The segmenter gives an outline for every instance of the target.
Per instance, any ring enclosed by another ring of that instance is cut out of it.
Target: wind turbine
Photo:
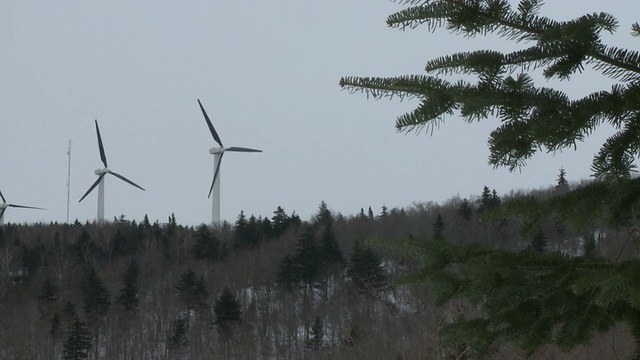
[[[45,209],[37,207],[27,206],[8,203],[7,202],[1,191],[0,192],[0,197],[2,200],[2,204],[0,204],[0,225],[1,227],[4,223],[4,214],[7,208],[11,207],[16,208],[21,208],[34,209],[45,210]]]
[[[225,152],[262,152],[262,150],[240,147],[224,147],[220,138],[212,124],[200,100],[198,98],[198,102],[213,138],[220,147],[214,147],[209,150],[210,154],[214,154],[214,174],[208,197],[211,198],[212,192],[214,195],[212,201],[212,224],[216,225],[220,224],[220,180],[218,179],[220,176],[220,167],[222,158]]]
[[[97,219],[98,222],[104,222],[104,179],[105,175],[110,174],[140,189],[144,191],[144,189],[138,185],[121,175],[113,171],[108,168],[107,161],[97,121],[95,119],[95,123],[100,155],[104,168],[95,170],[94,173],[99,176],[97,179],[79,201],[80,202],[91,193],[94,188],[98,185],[98,196]]]

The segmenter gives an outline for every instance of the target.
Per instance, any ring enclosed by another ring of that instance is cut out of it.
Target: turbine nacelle
[[[209,153],[214,155],[219,154],[221,154],[225,152],[227,148],[223,147],[214,147],[209,150]]]
[[[107,168],[102,168],[104,169],[98,169],[94,171],[94,174],[99,176],[102,175],[112,172]]]

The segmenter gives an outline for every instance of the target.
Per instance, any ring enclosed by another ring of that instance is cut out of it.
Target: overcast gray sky
[[[410,206],[413,202],[445,200],[453,196],[467,197],[479,194],[485,184],[503,194],[517,188],[530,189],[552,185],[561,166],[573,182],[588,177],[591,158],[608,132],[602,130],[575,152],[536,156],[519,174],[488,166],[487,134],[498,125],[496,119],[469,125],[449,117],[434,135],[397,133],[394,127],[395,117],[414,108],[416,102],[374,101],[342,91],[337,84],[342,75],[389,76],[420,73],[429,58],[474,48],[508,49],[514,45],[494,38],[465,39],[441,29],[432,34],[424,28],[404,31],[387,28],[385,18],[403,7],[386,0],[158,1],[70,1],[56,2],[5,0],[0,6],[0,170],[0,189],[10,203],[46,207],[46,211],[8,209],[6,222],[66,221],[67,144],[72,140],[71,193],[71,219],[92,220],[96,217],[97,190],[78,205],[78,200],[96,179],[93,171],[101,166],[93,121],[98,119],[110,168],[146,188],[145,193],[111,176],[106,179],[106,218],[122,215],[139,221],[146,214],[163,222],[173,211],[179,223],[193,225],[211,221],[211,203],[207,196],[213,172],[213,157],[207,152],[214,144],[195,99],[201,99],[225,145],[260,148],[260,154],[226,153],[221,172],[222,219],[234,222],[239,212],[271,217],[277,205],[308,220],[323,199],[331,209],[349,215],[371,205],[376,214],[384,203],[388,208]],[[563,20],[589,12],[608,11],[620,19],[621,28],[610,42],[637,50],[638,40],[628,34],[638,12],[638,3],[626,0],[553,1],[546,3],[542,13]],[[559,85],[576,97],[607,86],[610,81],[589,73]]]

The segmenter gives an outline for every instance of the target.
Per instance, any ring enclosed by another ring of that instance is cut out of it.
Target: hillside
[[[577,233],[549,217],[542,226],[523,234],[519,220],[487,216],[513,194],[502,197],[486,188],[479,196],[469,199],[452,198],[442,204],[420,202],[401,209],[362,210],[359,214],[346,216],[332,212],[323,202],[314,218],[304,221],[278,207],[270,218],[239,215],[237,222],[213,230],[206,226],[181,227],[172,214],[166,222],[120,218],[105,224],[7,224],[0,232],[0,359],[51,359],[80,357],[87,349],[90,359],[377,359],[464,359],[466,348],[448,347],[437,338],[442,325],[462,316],[477,314],[477,310],[462,302],[438,308],[428,285],[398,285],[394,281],[419,269],[421,260],[399,255],[383,244],[411,239],[436,238],[455,244],[479,243],[513,251],[561,252],[569,256],[601,256],[611,259],[632,257],[627,233],[593,224]],[[622,357],[631,350],[624,329],[618,329],[571,355],[578,359]],[[553,187],[520,193],[541,198],[564,189]],[[546,347],[536,358],[564,358],[562,352]],[[520,358],[522,354],[503,346],[495,358]]]

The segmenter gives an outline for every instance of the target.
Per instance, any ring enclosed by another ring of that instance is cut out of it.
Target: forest
[[[239,214],[234,224],[181,226],[173,213],[166,222],[126,219],[124,215],[107,223],[37,224],[8,224],[0,230],[0,328],[0,357],[4,359],[209,359],[473,359],[465,346],[447,344],[438,334],[444,326],[465,317],[477,315],[481,309],[466,301],[456,301],[437,307],[433,284],[403,282],[423,266],[423,258],[391,249],[401,243],[426,239],[455,244],[481,243],[492,248],[517,252],[560,253],[569,257],[582,256],[614,259],[635,257],[626,231],[594,224],[577,232],[550,218],[533,231],[522,232],[523,221],[501,216],[499,209],[513,196],[529,195],[543,199],[570,190],[562,169],[556,184],[548,188],[500,195],[486,187],[476,196],[463,199],[455,197],[442,203],[418,202],[404,208],[362,208],[359,213],[347,216],[333,211],[322,201],[315,216],[305,221],[279,207],[268,217]],[[627,357],[634,349],[623,325],[597,336],[591,344],[570,350],[571,358],[581,359]],[[505,343],[487,358],[524,358],[527,354]],[[533,359],[566,358],[567,353],[548,345],[534,354]]]

